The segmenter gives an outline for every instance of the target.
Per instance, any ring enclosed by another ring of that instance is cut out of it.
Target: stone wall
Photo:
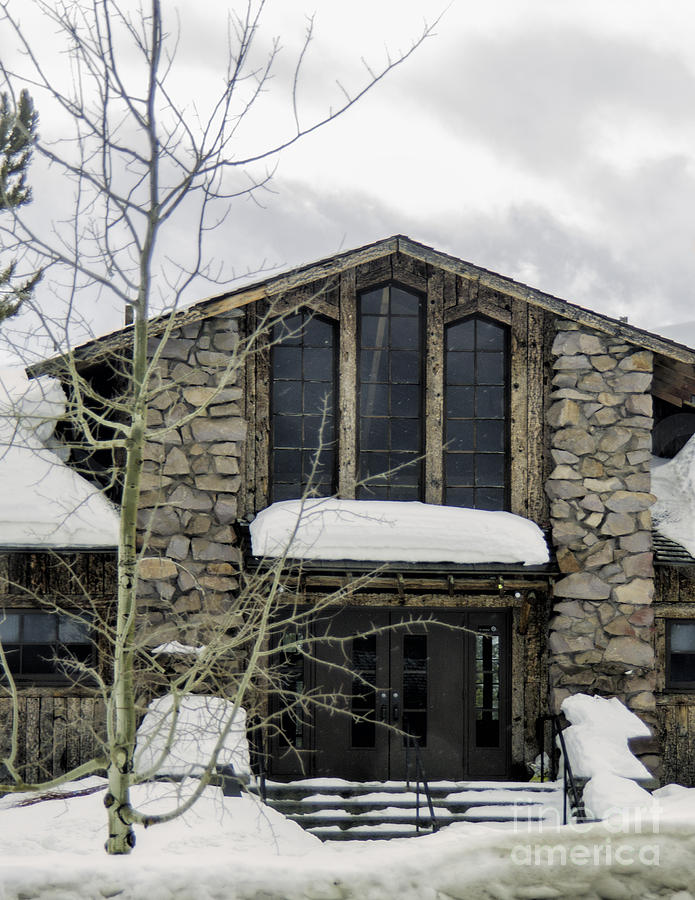
[[[238,343],[239,311],[235,311],[181,327],[169,337],[158,359],[150,406],[139,518],[141,541],[147,540],[147,549],[140,569],[139,604],[149,626],[148,645],[175,639],[194,644],[199,641],[206,622],[224,609],[230,591],[236,589],[240,554],[234,525],[237,515],[236,496],[240,485],[239,462],[247,428],[241,416],[241,369],[228,373]],[[160,340],[152,338],[150,350],[155,353]]]
[[[578,691],[617,696],[651,724],[655,724],[655,686],[652,601],[654,592],[650,507],[655,499],[650,491],[652,353],[560,319],[552,349],[554,370],[552,402],[548,415],[551,453],[555,466],[545,488],[551,501],[552,535],[562,576],[554,587],[554,615],[550,624],[550,650],[551,708],[557,712],[563,698]]]

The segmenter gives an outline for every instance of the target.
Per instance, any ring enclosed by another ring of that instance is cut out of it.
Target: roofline
[[[347,269],[395,253],[401,253],[522,301],[560,316],[684,363],[695,364],[695,349],[606,315],[598,313],[435,249],[403,235],[394,236],[307,264],[223,294],[210,296],[174,313],[173,328],[242,308],[253,302],[269,299],[312,282],[338,275]],[[134,326],[130,325],[79,346],[73,351],[77,358],[85,361],[97,359],[125,346]],[[151,319],[150,327],[154,334],[168,326],[171,314],[167,313]],[[28,368],[29,374],[37,374],[63,357],[55,357]]]

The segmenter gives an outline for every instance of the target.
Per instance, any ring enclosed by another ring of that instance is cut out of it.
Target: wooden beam
[[[355,269],[349,269],[341,274],[340,283],[339,388],[339,436],[338,495],[344,499],[354,499],[357,480],[356,462],[357,450],[357,314]]]

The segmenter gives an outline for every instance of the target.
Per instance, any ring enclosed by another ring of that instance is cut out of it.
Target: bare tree
[[[182,76],[176,68],[177,20],[169,27],[160,0],[134,4],[121,0],[34,0],[32,8],[41,15],[60,53],[52,70],[19,17],[27,1],[2,0],[4,30],[15,35],[17,62],[2,64],[6,92],[13,98],[27,86],[40,101],[44,123],[49,112],[69,139],[36,140],[35,151],[69,187],[70,211],[46,227],[14,210],[10,235],[34,253],[67,303],[64,316],[32,304],[54,350],[63,354],[61,378],[68,388],[71,425],[91,454],[109,454],[115,462],[107,483],[119,496],[118,596],[113,621],[102,616],[97,624],[110,649],[113,670],[101,686],[108,714],[105,756],[80,769],[80,775],[103,766],[108,769],[108,853],[128,853],[134,844],[133,824],[166,821],[193,803],[213,769],[220,744],[214,749],[198,790],[168,815],[148,816],[132,807],[129,791],[137,776],[133,768],[137,718],[136,661],[145,652],[137,630],[137,588],[140,565],[147,554],[147,536],[137,534],[149,405],[162,389],[156,379],[160,354],[175,323],[173,312],[192,284],[220,279],[213,261],[207,256],[205,238],[232,212],[235,199],[253,196],[268,184],[279,153],[343,114],[415,50],[432,31],[428,25],[410,47],[375,70],[365,64],[364,82],[353,90],[343,89],[339,103],[317,118],[304,123],[300,110],[300,74],[314,30],[311,19],[290,76],[291,127],[253,147],[252,120],[277,68],[281,50],[277,39],[264,47],[260,39],[264,0],[248,0],[228,21],[229,56],[219,92],[190,103],[176,99]],[[247,702],[268,659],[280,567],[272,569],[261,586],[250,581],[237,597],[234,623],[224,621],[207,642],[206,649],[170,686],[179,694],[209,682],[218,660],[228,655],[236,640],[244,645],[247,662],[235,685],[233,707]],[[103,303],[108,297],[122,304],[133,324],[130,342],[112,365],[123,386],[118,397],[105,396],[84,375],[77,358],[69,351],[83,295]],[[269,318],[232,353],[218,390],[229,384],[268,326]],[[154,310],[167,307],[173,315],[160,321],[155,341],[148,323]],[[186,248],[167,243],[167,232],[175,233],[185,228]],[[29,789],[17,772],[9,790]],[[220,743],[233,722],[230,717],[220,733]],[[269,602],[252,604],[262,590]]]

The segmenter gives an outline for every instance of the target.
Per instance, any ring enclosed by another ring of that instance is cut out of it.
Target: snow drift
[[[208,765],[220,735],[233,715],[233,721],[217,759],[218,767],[232,764],[236,775],[250,775],[249,749],[245,731],[246,717],[244,708],[234,709],[234,704],[219,697],[189,694],[181,697],[172,740],[170,741],[171,727],[174,720],[174,703],[172,695],[168,694],[152,701],[138,730],[135,757],[136,770],[139,774],[155,770],[158,775],[169,775],[178,777],[200,775]]]
[[[666,460],[656,457],[652,457],[651,480],[652,493],[658,498],[651,509],[653,522],[660,533],[684,547],[691,555],[695,556],[695,434],[676,455],[672,460]]]
[[[542,532],[535,523],[510,513],[448,507],[413,502],[310,499],[277,502],[260,513],[251,525],[253,555],[324,560],[350,559],[376,562],[395,561],[405,562],[504,563],[542,564],[548,562],[548,550]]]

